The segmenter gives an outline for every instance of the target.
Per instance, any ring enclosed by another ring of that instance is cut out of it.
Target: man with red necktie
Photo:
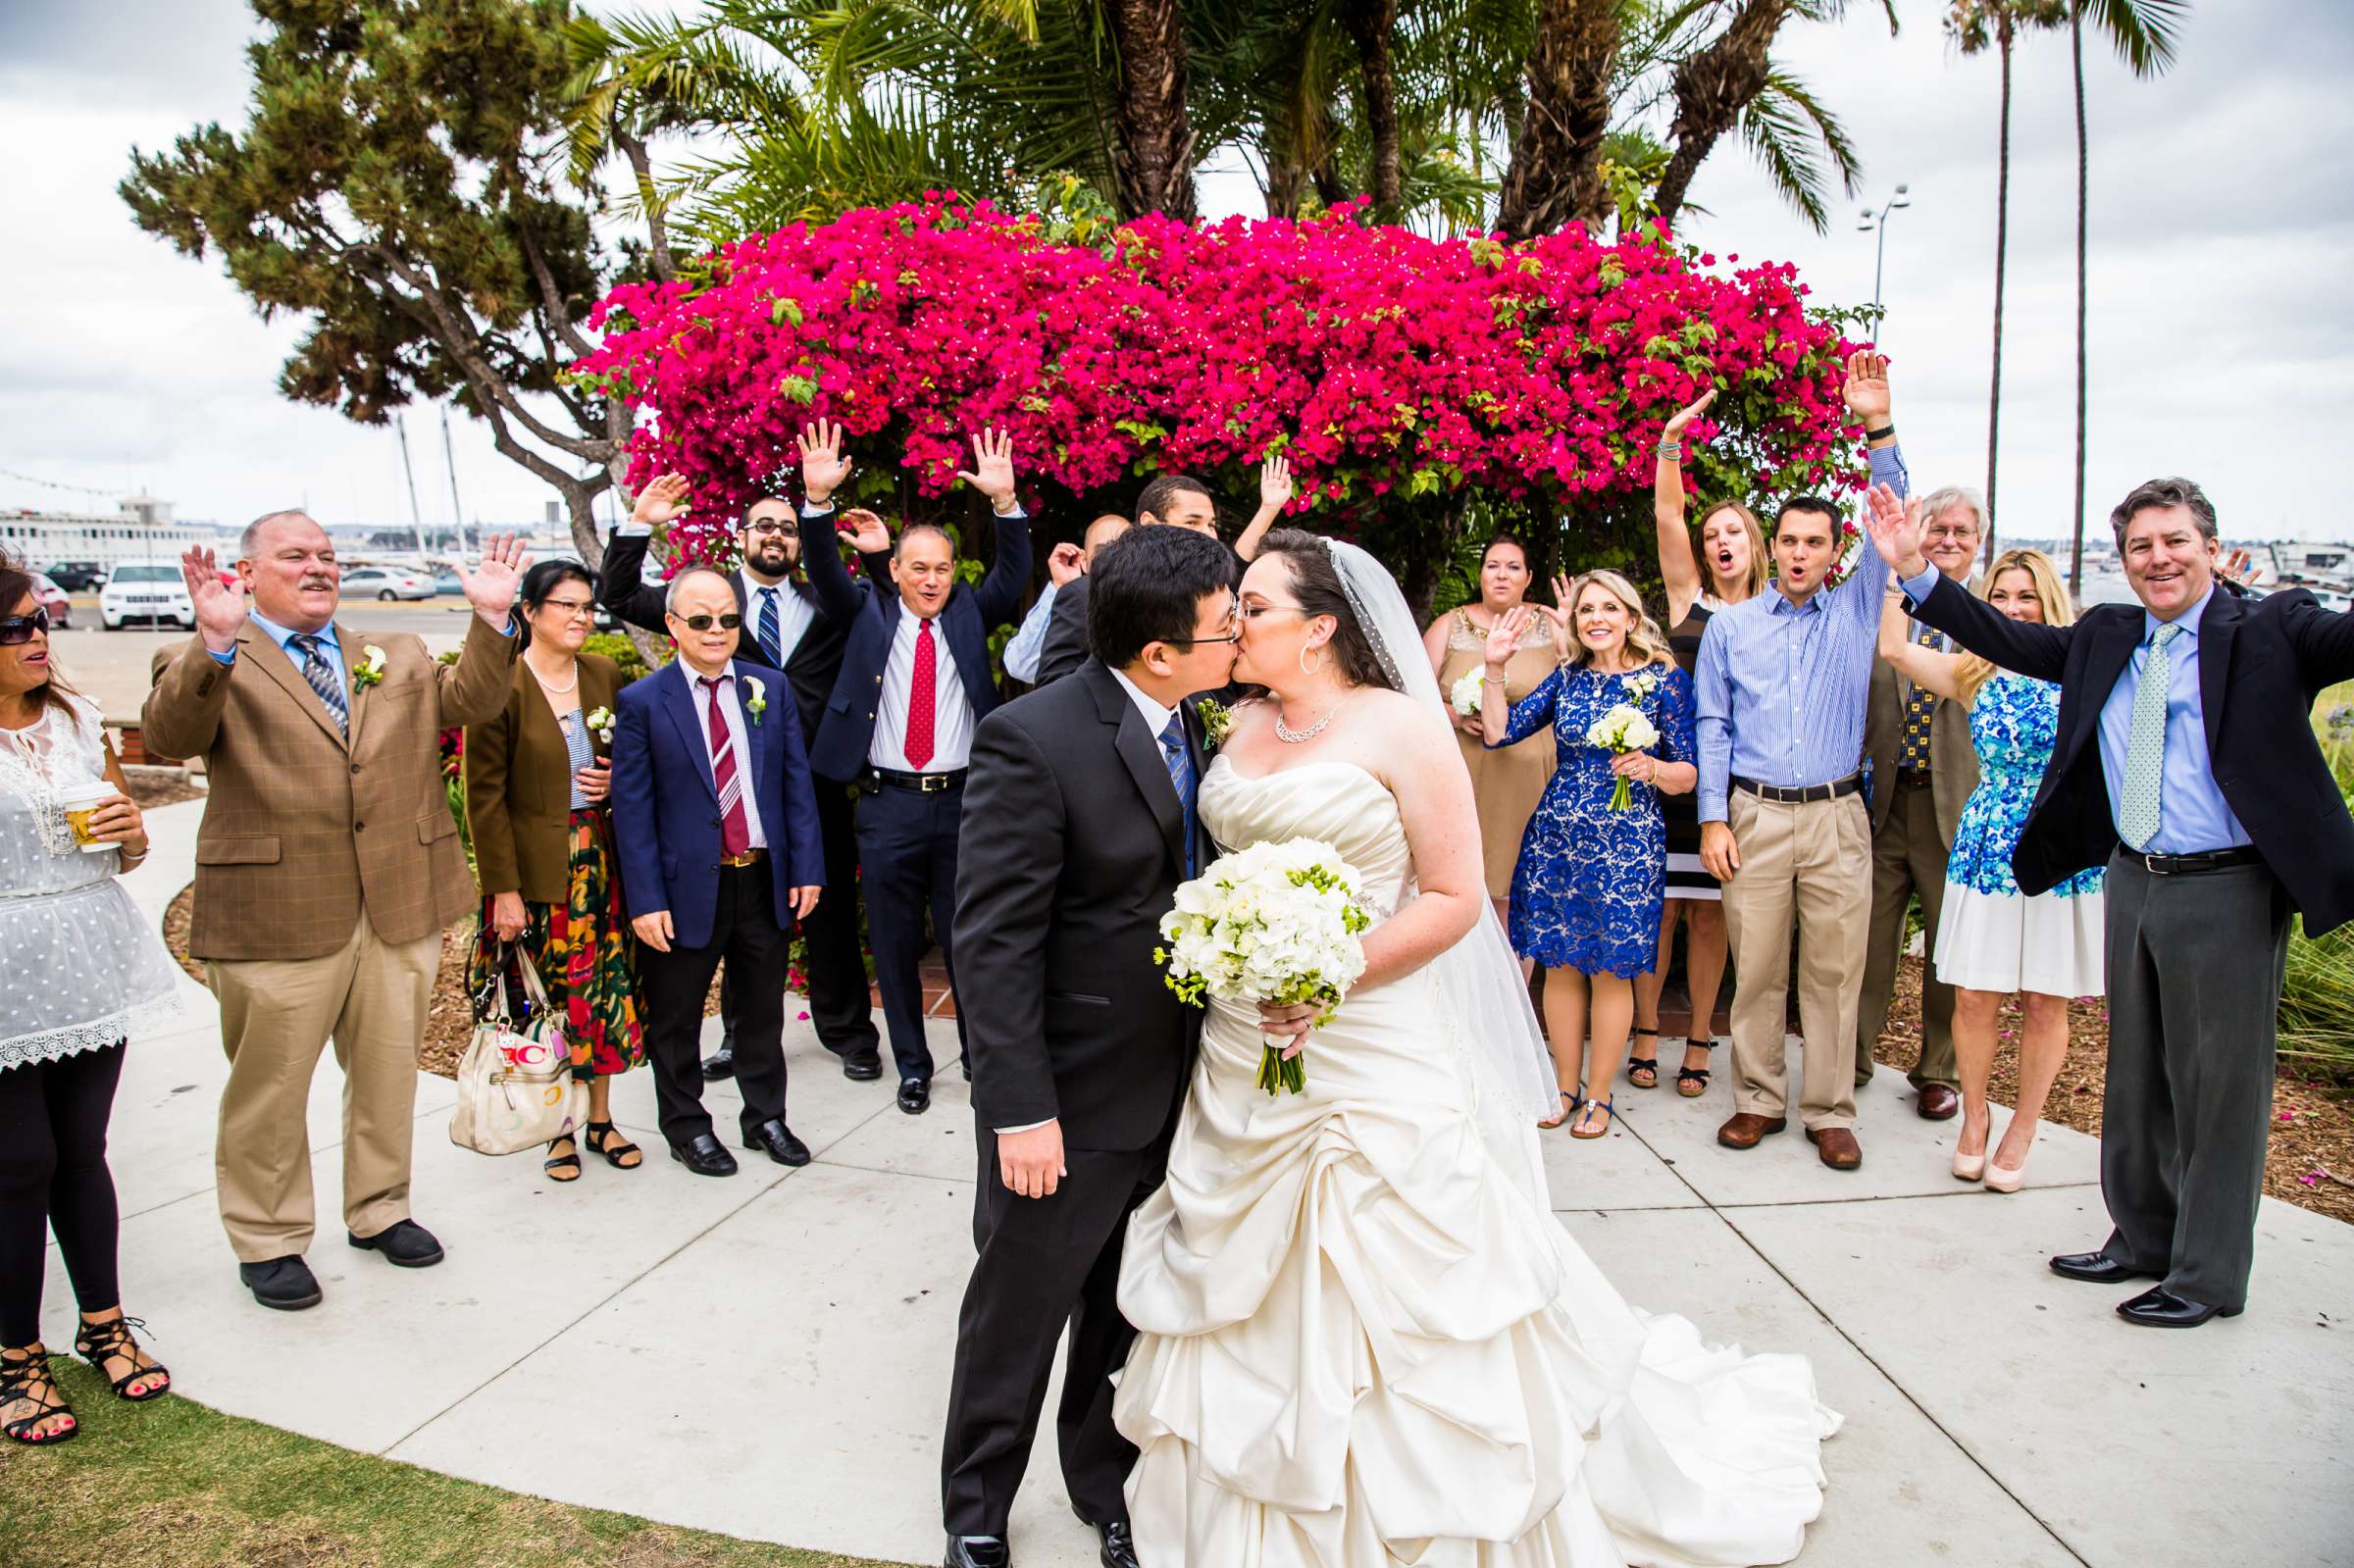
[[[701,1104],[700,1036],[705,998],[721,961],[737,976],[783,975],[788,953],[787,919],[805,920],[816,905],[826,877],[813,782],[788,687],[774,668],[737,664],[742,619],[729,580],[705,568],[675,576],[668,587],[666,620],[680,657],[618,694],[611,789],[624,898],[640,943],[639,970],[662,1133],[676,1159],[697,1175],[730,1176],[738,1170]],[[782,987],[750,984],[738,988],[734,1045],[743,1145],[789,1167],[807,1163],[811,1153],[787,1126]]]
[[[804,501],[802,554],[821,612],[847,632],[843,667],[810,754],[818,777],[860,785],[856,830],[871,946],[900,1085],[896,1104],[911,1116],[928,1110],[934,1062],[925,1037],[919,965],[926,943],[926,913],[945,959],[949,961],[963,790],[974,730],[999,704],[987,636],[1016,620],[1032,564],[1028,520],[1017,499],[1009,434],[989,431],[973,438],[976,468],[958,476],[990,500],[996,517],[996,560],[977,586],[958,583],[954,546],[945,531],[927,524],[910,525],[893,545],[883,521],[866,511],[847,513],[848,538],[863,555],[891,547],[891,583],[851,580],[837,542],[832,497],[850,474],[838,427],[819,420],[799,437]]]

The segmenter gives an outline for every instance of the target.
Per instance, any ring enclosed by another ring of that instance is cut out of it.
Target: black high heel
[[[621,1138],[616,1125],[610,1122],[591,1121],[585,1124],[583,1141],[589,1150],[602,1156],[615,1169],[635,1169],[642,1163],[642,1155],[638,1145]],[[638,1160],[627,1160],[626,1155],[639,1155]]]
[[[75,1340],[75,1351],[94,1368],[102,1379],[108,1376],[103,1362],[111,1358],[126,1359],[132,1363],[132,1370],[111,1381],[112,1391],[119,1397],[130,1402],[145,1402],[171,1391],[171,1373],[159,1361],[141,1369],[138,1364],[140,1349],[130,1332],[132,1327],[145,1328],[144,1322],[123,1316],[99,1324],[84,1323]],[[128,1385],[143,1379],[151,1380],[146,1392],[134,1394],[127,1391]]]
[[[27,1351],[0,1352],[0,1408],[23,1400],[36,1406],[32,1414],[0,1424],[0,1434],[17,1442],[30,1446],[46,1445],[72,1439],[78,1431],[78,1423],[62,1431],[39,1435],[34,1429],[58,1414],[73,1418],[72,1408],[64,1399],[48,1368],[48,1354]],[[46,1386],[46,1396],[33,1392],[35,1385]]]

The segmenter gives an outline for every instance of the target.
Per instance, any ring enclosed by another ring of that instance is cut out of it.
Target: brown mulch
[[[207,791],[179,771],[144,768],[128,768],[125,772],[130,797],[142,812],[204,797]]]
[[[2269,1147],[2265,1189],[2270,1195],[2340,1221],[2354,1223],[2354,1085],[2284,1057],[2275,1077],[2275,1121]],[[2045,1108],[2047,1120],[2097,1136],[2101,1131],[2108,1021],[2103,1003],[2097,999],[2071,1004],[2071,1049]],[[1873,1055],[1883,1065],[1909,1071],[1919,1057],[1921,959],[1904,958],[1887,1023]],[[2012,999],[2002,1009],[2001,1037],[1989,1096],[2006,1107],[2014,1104],[2017,1088],[2019,1009]]]

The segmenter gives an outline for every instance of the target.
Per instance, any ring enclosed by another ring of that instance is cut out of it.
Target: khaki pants
[[[223,1040],[231,1068],[221,1105],[216,1159],[219,1203],[225,1230],[241,1263],[305,1253],[313,1238],[315,1217],[306,1110],[309,1088],[323,1045],[331,1037],[345,1077],[342,1125],[344,1222],[351,1233],[371,1237],[407,1216],[418,1054],[440,955],[439,933],[398,945],[379,940],[364,911],[341,950],[322,958],[288,961],[207,961],[207,972],[222,1012]]]
[[[1934,1084],[1958,1087],[1958,1068],[1952,1038],[1954,990],[1935,977],[1933,962],[1950,852],[1938,827],[1934,788],[1926,784],[1908,784],[1892,774],[1884,785],[1895,790],[1888,813],[1872,842],[1870,925],[1858,1012],[1856,1084],[1868,1083],[1874,1069],[1871,1048],[1884,1028],[1905,940],[1909,898],[1918,893],[1925,920],[1921,1049],[1909,1081],[1918,1089]]]
[[[1799,1009],[1805,1051],[1799,1115],[1808,1130],[1855,1126],[1854,1060],[1859,983],[1866,960],[1870,897],[1870,832],[1868,813],[1859,794],[1806,803],[1776,803],[1736,788],[1728,798],[1728,820],[1741,863],[1721,895],[1737,975],[1731,1019],[1736,1111],[1772,1118],[1785,1116],[1788,1099],[1785,1042],[1792,928],[1799,934]]]

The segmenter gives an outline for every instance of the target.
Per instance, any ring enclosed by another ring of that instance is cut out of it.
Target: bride
[[[1269,536],[1243,581],[1239,680],[1267,687],[1268,699],[1244,704],[1199,790],[1201,817],[1221,846],[1308,835],[1338,846],[1375,905],[1362,978],[1330,1024],[1303,1034],[1306,1091],[1270,1097],[1254,1084],[1263,1038],[1304,1029],[1295,1014],[1260,1016],[1213,1000],[1163,1184],[1129,1222],[1118,1301],[1140,1335],[1115,1390],[1115,1423],[1141,1452],[1128,1484],[1135,1547],[1151,1568],[1590,1568],[1783,1563],[1821,1505],[1820,1441],[1838,1428],[1803,1358],[1706,1347],[1689,1322],[1628,1307],[1552,1217],[1533,1123],[1553,1108],[1553,1086],[1521,978],[1486,899],[1471,787],[1403,595],[1378,562],[1354,546],[1288,530]]]

